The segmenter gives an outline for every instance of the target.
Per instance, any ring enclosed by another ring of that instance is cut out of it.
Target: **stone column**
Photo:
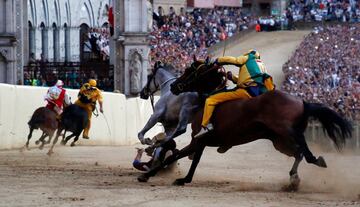
[[[114,10],[115,28],[113,48],[115,52],[113,57],[114,69],[114,82],[115,90],[118,90],[128,96],[136,96],[138,94],[136,89],[141,89],[146,83],[148,63],[149,46],[147,41],[148,31],[147,0],[121,0],[117,1],[114,1]]]

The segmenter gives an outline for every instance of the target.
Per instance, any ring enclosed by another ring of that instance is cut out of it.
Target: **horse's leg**
[[[60,137],[61,131],[64,129],[60,128],[57,130],[57,132],[55,138],[52,145],[49,150],[47,154],[47,155],[51,156],[49,155],[53,154],[53,149],[58,140],[59,135]]]
[[[187,175],[183,178],[175,180],[174,185],[184,185],[186,183],[191,183],[192,179],[196,169],[201,157],[203,152],[205,148],[205,145],[202,145],[198,147],[198,148],[195,152],[193,160],[191,166]]]
[[[51,143],[52,138],[55,132],[56,131],[52,131],[49,135],[49,137],[48,141],[45,142],[45,144],[47,144]]]
[[[144,173],[138,177],[138,181],[141,182],[147,182],[150,177],[155,176],[157,172],[164,168],[165,166],[169,165],[178,160],[191,154],[195,151],[194,146],[192,143],[180,150],[179,152],[172,155],[167,158],[162,164],[151,169],[148,172]]]
[[[66,139],[62,142],[61,143],[62,145],[66,145],[66,143],[73,137],[77,135],[74,133],[73,133],[71,134],[65,138]]]
[[[71,144],[70,146],[72,147],[76,145],[75,144],[78,140],[81,133],[81,131],[77,133],[76,134],[74,140]]]
[[[30,127],[30,131],[27,138],[27,141],[24,147],[25,148],[28,150],[29,150],[29,142],[32,136],[32,135],[34,128],[32,127]]]
[[[65,140],[66,132],[67,132],[65,129],[64,134],[62,134],[62,138],[61,143],[63,145],[65,145]]]
[[[307,162],[310,163],[314,164],[320,167],[326,168],[327,166],[325,161],[323,157],[321,156],[320,156],[317,158],[313,155],[309,148],[307,144],[304,136],[303,133],[302,133],[298,132],[300,133],[295,133],[295,138],[296,142],[300,145],[300,149],[304,156]]]
[[[150,140],[146,139],[144,139],[145,133],[149,130],[158,122],[160,118],[163,114],[165,110],[166,109],[159,109],[161,110],[156,110],[151,116],[148,121],[144,127],[138,134],[138,138],[142,144],[152,144]]]
[[[167,141],[176,137],[186,132],[187,125],[189,121],[190,116],[190,112],[194,109],[191,108],[193,107],[188,105],[183,105],[180,111],[179,117],[179,121],[176,128],[175,129],[171,134],[167,134],[167,136],[165,141]]]
[[[37,145],[41,142],[44,136],[46,136],[46,134],[43,130],[41,137],[34,143]]]
[[[39,147],[40,150],[42,150],[45,144],[44,138],[45,139],[48,135],[49,137],[51,136],[46,133],[43,133],[42,137],[37,141],[41,141],[41,145]]]
[[[298,173],[298,167],[303,158],[303,156],[300,149],[298,147],[298,149],[294,155],[295,159],[294,163],[289,173],[290,177],[290,184],[287,188],[288,191],[297,191],[300,183],[300,179]]]

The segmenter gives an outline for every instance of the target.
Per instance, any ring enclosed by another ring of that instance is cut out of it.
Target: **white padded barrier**
[[[80,136],[79,144],[88,145],[128,145],[138,143],[137,134],[144,125],[152,113],[151,105],[149,100],[143,100],[139,98],[126,98],[123,94],[103,92],[104,100],[104,111],[105,117],[101,113],[97,118],[93,115],[92,120],[92,125],[89,136],[91,140],[83,140]],[[45,87],[21,86],[16,85],[0,84],[0,149],[8,149],[21,147],[25,144],[29,130],[27,123],[30,119],[32,114],[38,107],[45,106],[44,96],[49,88]],[[161,125],[157,125],[145,135],[151,137],[162,130]],[[34,142],[39,138],[41,134],[40,130],[35,130],[29,146],[34,146]],[[68,94],[70,95],[73,103],[77,98],[78,90],[67,89]],[[106,116],[109,127],[107,125],[105,118]]]

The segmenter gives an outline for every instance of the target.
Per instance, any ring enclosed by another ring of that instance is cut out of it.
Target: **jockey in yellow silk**
[[[84,139],[89,139],[89,132],[91,125],[91,119],[92,113],[95,109],[97,100],[100,106],[100,112],[103,113],[103,98],[100,90],[96,87],[97,83],[95,79],[90,79],[88,83],[83,84],[78,95],[78,100],[74,103],[77,105],[86,110],[86,111],[88,115],[88,124],[86,128],[84,129],[83,136]]]
[[[251,50],[248,52],[241,56],[237,57],[226,56],[217,58],[214,62],[213,65],[234,65],[239,67],[239,71],[238,76],[233,75],[230,71],[227,73],[228,79],[237,84],[236,88],[224,91],[210,96],[206,99],[203,116],[202,123],[202,128],[199,133],[195,135],[195,138],[199,137],[205,134],[213,128],[212,124],[210,123],[211,117],[216,105],[226,101],[237,99],[248,99],[259,95],[264,93],[268,91],[274,90],[275,87],[272,80],[271,76],[266,73],[266,69],[264,63],[260,59],[260,54],[255,50]]]

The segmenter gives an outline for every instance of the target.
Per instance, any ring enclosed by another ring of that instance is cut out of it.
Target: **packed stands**
[[[324,103],[351,119],[360,119],[359,113],[360,107],[360,61],[359,57],[360,51],[360,24],[353,24],[349,25],[339,25],[322,27],[318,27],[306,37],[288,61],[283,67],[285,75],[285,81],[281,88],[293,95],[310,102]]]

